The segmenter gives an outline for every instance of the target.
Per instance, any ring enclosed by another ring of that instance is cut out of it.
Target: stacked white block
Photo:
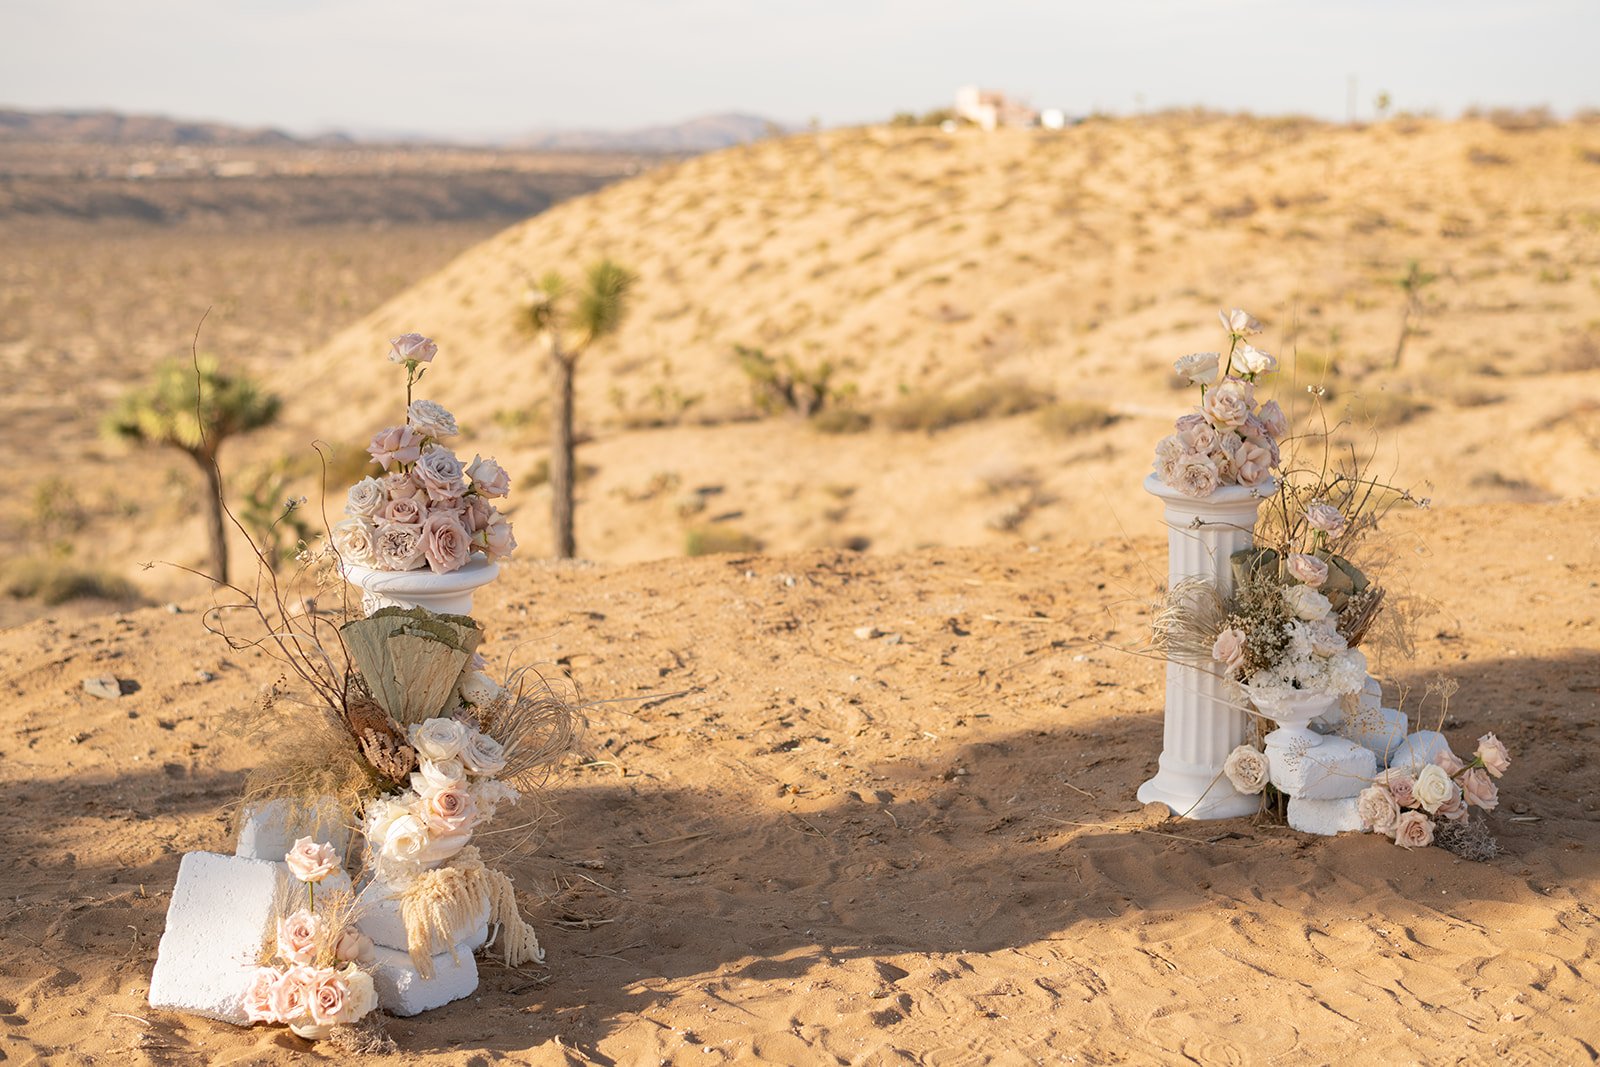
[[[1270,734],[1266,749],[1272,784],[1292,798],[1321,801],[1355,797],[1370,784],[1377,771],[1377,759],[1372,751],[1348,739],[1337,737],[1326,737],[1313,746],[1294,744],[1284,747],[1273,744]]]
[[[400,904],[400,893],[384,882],[375,879],[367,885],[359,895],[357,905],[357,927],[378,945],[401,950],[407,949],[408,941]],[[488,938],[490,906],[486,900],[480,913],[464,926],[450,932],[450,941],[469,953],[483,946]]]
[[[296,814],[285,801],[276,800],[247,809],[240,823],[235,854],[241,857],[278,861],[283,859],[298,838],[308,836],[319,842],[332,843],[343,855],[351,833],[347,826],[347,816],[333,797],[324,797],[310,813]]]
[[[1437,756],[1449,750],[1448,740],[1438,731],[1418,731],[1407,736],[1397,747],[1388,764],[1390,769],[1405,770],[1415,777],[1425,767],[1435,762]]]
[[[153,1008],[188,1012],[239,1025],[249,1024],[243,1009],[243,997],[253,969],[257,964],[286,894],[290,891],[286,867],[282,863],[202,852],[186,853],[181,862],[151,982],[148,1000]]]
[[[1357,810],[1357,799],[1353,797],[1319,800],[1292,796],[1288,803],[1287,817],[1289,826],[1298,831],[1328,836],[1351,831],[1362,831],[1364,827]]]
[[[356,926],[377,945],[374,977],[381,1007],[392,1014],[408,1017],[470,995],[479,985],[474,952],[487,942],[489,909],[486,901],[480,915],[462,929],[452,932],[456,950],[431,957],[432,976],[424,977],[413,963],[408,951],[408,939],[401,911],[400,891],[378,879],[369,882],[358,896]]]
[[[1197,819],[1219,819],[1250,814],[1259,808],[1258,798],[1237,793],[1221,771],[1226,758],[1245,738],[1246,714],[1213,663],[1189,663],[1167,662],[1163,746],[1157,774],[1138,789],[1137,797],[1143,803],[1161,802],[1176,814]],[[1166,485],[1153,473],[1144,483],[1147,491],[1163,500],[1169,545],[1168,589],[1187,578],[1204,577],[1214,581],[1225,597],[1232,589],[1231,555],[1250,547],[1260,499],[1275,491],[1271,483],[1253,489],[1237,486],[1222,487],[1205,499],[1190,498]]]

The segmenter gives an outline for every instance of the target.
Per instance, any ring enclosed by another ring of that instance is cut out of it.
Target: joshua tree
[[[547,273],[536,285],[524,310],[524,324],[546,348],[552,373],[551,454],[548,473],[552,496],[552,525],[555,556],[568,559],[575,555],[574,520],[574,378],[578,360],[592,344],[617,330],[627,309],[628,296],[637,279],[631,272],[608,258],[591,264],[578,288],[570,287],[558,272]]]
[[[1417,329],[1425,309],[1422,294],[1423,290],[1438,279],[1438,274],[1423,271],[1417,260],[1410,260],[1406,275],[1395,280],[1395,284],[1405,293],[1406,299],[1399,335],[1390,365],[1391,371],[1400,369],[1408,339]]]
[[[193,365],[177,359],[158,366],[150,382],[125,394],[105,421],[105,431],[114,436],[143,443],[169,446],[186,453],[200,468],[207,482],[207,500],[212,577],[217,581],[228,582],[228,566],[221,473],[216,459],[223,440],[268,425],[276,418],[281,403],[277,397],[264,392],[248,378],[223,374],[213,359],[202,359]]]

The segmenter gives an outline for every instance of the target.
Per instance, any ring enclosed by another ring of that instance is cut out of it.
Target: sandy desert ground
[[[1459,684],[1443,727],[1461,745],[1492,728],[1517,752],[1491,822],[1505,853],[1489,865],[1465,862],[1438,848],[1409,853],[1375,837],[1311,838],[1252,821],[1174,822],[1132,800],[1160,748],[1159,667],[1117,649],[1139,643],[1160,539],[928,550],[884,557],[826,550],[783,556],[738,555],[615,566],[518,564],[478,602],[496,656],[511,651],[569,673],[594,705],[587,737],[550,794],[561,817],[533,849],[508,861],[549,951],[548,966],[514,972],[486,962],[478,996],[421,1017],[386,1024],[400,1051],[384,1060],[310,1048],[295,1037],[151,1011],[143,1001],[180,853],[231,846],[223,807],[236,796],[253,753],[227,726],[272,669],[266,660],[230,653],[200,629],[201,600],[84,622],[43,620],[0,634],[3,901],[0,905],[0,1017],[7,1063],[243,1064],[293,1062],[614,1064],[793,1063],[1590,1063],[1597,1055],[1600,930],[1595,912],[1600,725],[1600,504],[1591,501],[1444,508],[1395,519],[1385,536],[1409,562],[1412,591],[1437,601],[1419,621],[1417,657],[1382,672],[1419,718],[1440,714],[1419,696],[1440,673]],[[80,679],[110,671],[129,684],[114,702],[84,694]]]

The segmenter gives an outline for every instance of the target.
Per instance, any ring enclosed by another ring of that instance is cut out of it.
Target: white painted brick
[[[1298,831],[1328,836],[1343,832],[1363,830],[1357,808],[1357,800],[1353,797],[1324,800],[1290,797],[1287,814],[1290,827]]]
[[[351,835],[347,825],[349,820],[334,797],[324,797],[314,812],[291,818],[289,805],[279,799],[248,809],[241,820],[235,855],[243,857],[281,862],[299,837],[310,836],[319,842],[331,842],[343,855]]]
[[[152,1008],[188,1012],[239,1025],[249,1024],[242,1007],[246,985],[278,914],[278,903],[286,889],[284,865],[261,860],[193,851],[182,858],[148,994]]]
[[[1319,745],[1302,749],[1282,749],[1269,742],[1266,747],[1272,783],[1290,796],[1316,800],[1328,800],[1355,796],[1370,783],[1377,771],[1376,757],[1370,750],[1352,741],[1338,737],[1324,737]]]
[[[1389,768],[1409,770],[1413,777],[1434,760],[1435,756],[1449,749],[1448,740],[1438,731],[1418,731],[1408,735],[1400,744],[1389,761]]]
[[[358,897],[357,926],[379,946],[403,951],[407,949],[406,931],[400,909],[399,892],[380,880],[375,879],[366,886]],[[488,933],[489,906],[486,900],[480,915],[475,921],[463,928],[452,932],[452,941],[473,952],[487,941]]]
[[[433,957],[434,978],[422,979],[406,953],[395,949],[379,947],[375,950],[374,982],[382,1009],[396,1016],[412,1016],[473,994],[478,985],[478,972],[472,951],[461,945],[454,960],[448,952]]]
[[[1358,715],[1348,718],[1340,730],[1341,735],[1375,752],[1380,767],[1386,766],[1406,738],[1409,724],[1408,716],[1404,712],[1382,707],[1370,708],[1364,706]]]

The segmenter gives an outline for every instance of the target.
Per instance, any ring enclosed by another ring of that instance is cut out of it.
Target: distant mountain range
[[[125,114],[109,110],[34,112],[0,108],[0,143],[137,144],[262,147],[302,145],[313,146],[402,141],[413,144],[458,143],[451,139],[414,135],[397,136],[375,135],[355,136],[341,131],[303,137],[274,128],[250,128],[221,123]],[[545,130],[525,135],[496,138],[491,141],[505,147],[551,151],[592,152],[700,153],[760,139],[786,128],[760,116],[731,113],[693,118],[680,123],[625,130]]]

